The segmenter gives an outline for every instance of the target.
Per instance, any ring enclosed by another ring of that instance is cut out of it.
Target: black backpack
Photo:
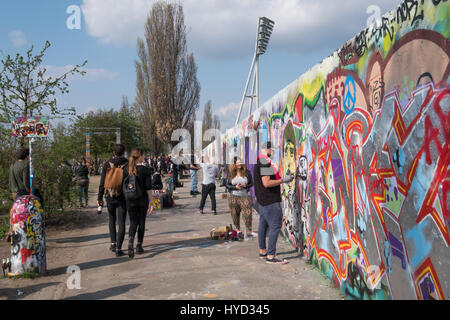
[[[163,208],[172,208],[174,204],[174,202],[173,204],[172,194],[168,192],[164,194],[162,198],[163,206]]]
[[[155,190],[161,190],[163,189],[163,185],[161,176],[157,171],[152,177],[152,189]]]
[[[123,186],[123,194],[127,202],[128,201],[134,201],[139,199],[142,197],[143,193],[139,184],[137,181],[137,177],[133,175],[129,175],[124,179]]]

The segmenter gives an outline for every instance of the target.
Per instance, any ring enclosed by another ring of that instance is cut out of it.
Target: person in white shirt
[[[215,180],[219,175],[219,169],[217,165],[211,163],[207,157],[205,157],[206,161],[205,163],[202,162],[201,166],[203,174],[202,195],[200,205],[200,212],[202,215],[205,204],[207,196],[209,195],[211,199],[212,209],[213,214],[215,215],[217,214],[216,207],[216,202],[215,195],[216,187]]]

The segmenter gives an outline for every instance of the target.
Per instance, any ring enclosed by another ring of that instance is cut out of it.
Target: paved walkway
[[[169,210],[157,211],[152,215],[147,217],[147,227],[144,248],[146,252],[142,255],[138,255],[132,260],[126,256],[117,258],[109,250],[108,218],[106,213],[97,217],[95,202],[99,177],[94,177],[91,181],[90,208],[82,210],[81,217],[82,222],[69,227],[47,228],[47,253],[48,275],[34,279],[0,279],[0,299],[178,299],[236,299],[243,300],[250,299],[263,300],[344,299],[342,293],[337,289],[318,271],[297,256],[288,242],[280,238],[277,248],[278,255],[291,261],[286,265],[269,265],[258,257],[257,239],[233,243],[209,240],[209,232],[212,228],[231,224],[231,218],[226,200],[222,199],[223,188],[218,188],[217,196],[218,204],[218,215],[214,216],[207,209],[205,215],[198,214],[197,209],[200,199],[189,196],[189,180],[183,180],[185,187],[177,190],[177,206]],[[68,278],[67,267],[77,265],[81,270],[81,289],[69,289],[67,285]],[[9,245],[3,242],[0,246],[0,258],[9,257]],[[252,224],[257,231],[258,217],[256,213]],[[208,199],[206,209],[211,204]]]

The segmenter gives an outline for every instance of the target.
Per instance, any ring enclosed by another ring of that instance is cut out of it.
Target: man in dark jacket
[[[114,156],[103,165],[102,172],[98,194],[98,199],[97,203],[99,206],[103,206],[103,196],[105,196],[109,215],[109,229],[111,241],[110,250],[114,252],[120,251],[125,237],[125,226],[127,210],[126,209],[126,202],[122,192],[117,196],[112,196],[108,194],[105,195],[105,183],[107,172],[108,174],[108,169],[111,169],[111,163],[115,168],[124,169],[128,163],[128,159],[124,158],[125,148],[122,144],[118,144],[114,146],[113,152]],[[116,234],[116,220],[120,226],[118,231]]]

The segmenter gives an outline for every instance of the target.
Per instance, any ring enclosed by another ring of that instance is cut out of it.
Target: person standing
[[[295,177],[291,175],[281,179],[277,167],[271,162],[272,150],[272,146],[270,140],[262,145],[262,153],[258,156],[257,163],[254,168],[254,177],[255,193],[258,205],[258,209],[260,217],[258,232],[259,250],[259,257],[266,257],[266,262],[272,264],[284,264],[288,263],[285,259],[281,260],[276,257],[276,245],[282,225],[283,213],[281,207],[281,190],[280,185],[284,183],[290,183]],[[269,235],[268,247],[266,250],[266,237],[267,231]]]
[[[103,199],[104,195],[106,199],[107,208],[109,215],[109,230],[111,242],[110,250],[116,253],[116,256],[120,256],[124,254],[121,250],[125,235],[126,209],[126,204],[125,199],[122,193],[123,175],[123,170],[129,162],[124,156],[125,148],[122,144],[115,144],[113,151],[113,156],[110,160],[105,162],[102,169],[102,173],[99,187],[97,203],[100,207],[104,205]],[[118,224],[118,232],[116,232],[116,224]]]
[[[195,163],[195,157],[193,154],[191,157],[191,162],[189,166],[190,170],[191,183],[190,194],[190,195],[195,196],[199,194],[201,193],[198,190],[198,171],[200,168],[200,166],[199,165]]]
[[[57,178],[58,186],[58,191],[57,191],[60,210],[64,210],[64,201],[65,199],[68,203],[69,208],[72,206],[71,193],[71,188],[73,185],[72,179],[73,177],[73,173],[69,164],[61,158],[60,163],[57,169],[58,174]]]
[[[226,187],[230,192],[230,199],[229,203],[231,211],[232,220],[238,234],[241,238],[240,220],[241,212],[245,223],[247,238],[251,238],[253,236],[252,231],[252,201],[249,194],[250,189],[253,185],[253,181],[251,173],[247,169],[244,163],[239,158],[235,158],[234,164],[230,166],[230,175],[227,180]]]
[[[9,174],[9,186],[12,197],[15,202],[16,198],[30,194],[30,179],[29,156],[29,148],[20,148],[17,153],[17,161],[13,163],[10,167]]]
[[[84,195],[85,205],[87,208],[88,206],[88,199],[89,177],[89,170],[86,164],[86,161],[84,157],[83,157],[79,159],[78,164],[75,169],[75,179],[78,191],[78,194],[79,206],[83,208],[83,204],[82,199]]]
[[[210,196],[213,214],[215,215],[217,214],[216,207],[216,200],[215,195],[216,187],[215,180],[219,173],[218,166],[209,162],[208,158],[206,163],[202,163],[201,165],[203,176],[202,191],[202,195],[200,205],[200,214],[204,214],[203,210],[205,205],[206,199],[208,195]]]
[[[144,253],[143,244],[145,229],[146,215],[152,213],[153,209],[152,186],[151,173],[150,169],[143,165],[145,154],[142,149],[134,149],[131,153],[128,166],[124,170],[124,183],[123,188],[126,201],[127,210],[130,218],[129,237],[128,254],[130,258],[134,258],[134,241],[137,230],[138,236],[136,248],[136,253],[140,254]]]

